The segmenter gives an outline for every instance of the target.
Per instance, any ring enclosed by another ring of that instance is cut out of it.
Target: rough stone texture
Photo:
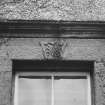
[[[7,71],[3,71],[5,72],[0,72],[0,105],[11,105],[11,72]]]
[[[78,21],[83,20],[83,21],[92,20],[105,20],[105,0],[1,0],[0,5],[0,18],[3,19],[17,19],[34,20],[40,19],[55,20],[67,20],[71,21],[74,20]]]
[[[105,64],[104,66],[105,61],[98,61],[100,62],[96,62],[95,67],[95,71],[96,69],[95,74],[95,83],[96,87],[95,85],[96,93],[96,97],[95,95],[96,100],[96,104],[101,105],[105,105]]]
[[[13,88],[11,83],[12,81],[12,59],[34,59],[32,60],[39,59],[44,59],[44,57],[42,53],[42,49],[39,43],[42,41],[47,42],[53,41],[56,39],[46,38],[25,38],[27,39],[21,38],[18,38],[14,39],[8,40],[7,44],[6,42],[0,46],[0,105],[11,105],[13,98],[12,92]],[[95,86],[94,84],[95,92],[95,105],[105,105],[105,39],[66,39],[66,41],[67,45],[65,51],[62,56],[64,60],[90,60],[94,61],[94,70]],[[12,91],[11,89],[12,87]]]

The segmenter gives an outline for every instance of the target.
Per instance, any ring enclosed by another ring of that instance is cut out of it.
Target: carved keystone
[[[45,59],[62,59],[62,56],[64,52],[66,45],[67,45],[65,41],[63,40],[55,40],[57,41],[49,42],[40,42],[40,46],[42,47],[43,55]]]

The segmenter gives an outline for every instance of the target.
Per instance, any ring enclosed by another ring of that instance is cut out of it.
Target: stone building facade
[[[43,53],[42,49],[39,44],[40,41],[47,41],[49,42],[55,40],[51,38],[26,38],[28,39],[22,38],[14,38],[3,44],[1,45],[0,56],[0,66],[1,70],[0,75],[0,85],[1,83],[0,90],[0,104],[3,105],[11,105],[12,99],[13,99],[12,90],[13,89],[12,84],[12,60],[15,59],[21,60],[22,59],[26,60],[39,59],[39,60],[44,59]],[[94,68],[95,84],[94,89],[95,87],[95,104],[98,105],[104,105],[105,101],[105,87],[104,89],[105,81],[105,63],[104,59],[105,55],[105,40],[103,39],[66,39],[67,47],[66,46],[65,51],[63,54],[63,59],[66,60],[89,60],[89,61],[93,60],[94,62]]]
[[[69,3],[64,0],[48,0],[50,1],[44,0],[13,0],[1,0],[0,3],[0,15],[1,21],[5,21],[9,20],[20,19],[25,20],[23,19],[30,20],[56,20],[81,21],[104,21],[105,19],[105,1],[103,0],[69,0]],[[13,91],[12,82],[12,60],[14,59],[19,60],[23,59],[24,60],[41,60],[45,59],[45,54],[44,56],[41,44],[42,42],[46,42],[47,43],[52,42],[52,43],[56,41],[56,38],[50,37],[49,39],[48,37],[44,38],[15,38],[3,37],[5,38],[0,38],[0,105],[11,105],[13,101],[13,96],[12,89]],[[105,105],[105,38],[62,38],[61,36],[60,40],[63,40],[66,45],[62,53],[62,59],[65,60],[80,60],[84,61],[85,60],[90,61],[94,61],[94,73],[95,83],[94,87],[95,91],[95,105]],[[4,37],[5,36],[9,36],[9,32],[8,35],[4,33]]]

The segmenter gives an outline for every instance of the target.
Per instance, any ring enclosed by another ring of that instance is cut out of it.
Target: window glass
[[[37,73],[21,73],[17,75],[16,74],[15,85],[15,105],[91,105],[91,96],[90,79],[90,75],[87,73],[80,73],[76,72],[74,73],[43,73],[45,74]]]
[[[18,88],[17,97],[18,101],[17,99],[18,104],[16,105],[50,105],[51,103],[51,97],[50,99],[51,95],[51,82],[49,81],[52,81],[48,79],[44,79],[40,78],[42,79],[38,79],[34,78],[36,79],[24,78],[19,78],[18,81],[18,86],[17,90]]]
[[[87,84],[87,80],[85,79],[58,79],[60,80],[55,80],[54,85],[54,98],[55,96],[54,100],[54,104],[57,105],[87,105],[87,95],[88,97],[87,92],[87,88],[88,88]]]

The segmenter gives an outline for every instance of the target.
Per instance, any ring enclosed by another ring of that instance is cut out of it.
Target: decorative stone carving
[[[41,48],[42,46],[43,55],[45,59],[62,59],[62,56],[64,52],[65,48],[67,44],[64,40],[55,40],[57,41],[49,42],[40,42]]]
[[[12,38],[0,38],[0,46],[3,44],[5,44]]]

